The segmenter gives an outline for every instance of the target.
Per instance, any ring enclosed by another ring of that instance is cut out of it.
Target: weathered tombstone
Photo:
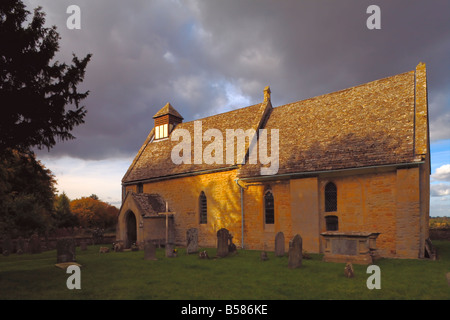
[[[12,252],[13,246],[11,238],[8,234],[6,234],[3,236],[2,243],[2,254],[5,256],[9,256]]]
[[[63,238],[57,240],[56,248],[57,252],[57,263],[74,262],[76,261],[76,243],[74,239],[72,238]]]
[[[229,232],[227,229],[223,228],[217,231],[217,256],[221,257],[225,257],[228,255],[229,251],[229,243],[228,245],[229,237]]]
[[[188,229],[186,234],[187,242],[187,246],[186,250],[187,254],[189,254],[198,252],[198,229],[194,228],[189,228],[191,229]]]
[[[157,260],[156,255],[156,248],[153,242],[149,240],[150,241],[146,241],[144,245],[144,259],[147,260]]]
[[[39,237],[37,234],[33,234],[30,239],[29,242],[28,247],[29,253],[34,254],[43,252],[42,251],[41,242]]]
[[[288,267],[292,269],[301,267],[302,263],[302,239],[300,235],[298,234],[297,233],[289,243],[289,252]]]
[[[352,263],[348,262],[347,264],[346,262],[346,265],[344,269],[344,273],[347,278],[353,278],[354,276],[354,271]]]
[[[279,257],[284,256],[285,254],[285,240],[284,233],[282,232],[278,232],[275,237],[275,255]]]

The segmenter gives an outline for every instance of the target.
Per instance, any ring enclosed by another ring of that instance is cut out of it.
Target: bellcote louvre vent
[[[183,121],[183,117],[174,109],[170,103],[168,103],[153,116],[154,120],[155,131],[154,138],[155,140],[167,138],[175,126]]]

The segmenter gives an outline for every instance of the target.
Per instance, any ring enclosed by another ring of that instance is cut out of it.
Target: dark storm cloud
[[[85,101],[88,111],[86,123],[75,130],[76,140],[58,144],[50,153],[55,156],[66,154],[72,157],[92,159],[134,155],[153,126],[152,116],[168,101],[184,116],[186,121],[262,101],[262,90],[267,85],[271,86],[274,106],[331,92],[392,75],[412,70],[421,61],[427,63],[432,139],[450,139],[450,130],[443,119],[450,119],[450,61],[450,34],[450,1],[254,1],[99,1],[76,0],[72,1],[29,0],[30,7],[42,6],[47,15],[47,23],[56,25],[61,35],[61,60],[70,61],[72,51],[79,56],[94,53],[82,87],[92,92]],[[72,4],[80,5],[82,15],[82,30],[67,30],[65,9]],[[381,30],[366,29],[367,7],[375,3],[381,7]]]

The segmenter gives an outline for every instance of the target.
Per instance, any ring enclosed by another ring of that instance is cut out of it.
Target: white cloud
[[[442,183],[443,184],[432,184],[430,187],[430,193],[431,197],[442,197],[449,196],[450,194],[450,184],[446,184]]]
[[[431,176],[432,179],[438,181],[450,181],[450,164],[446,164],[436,169],[436,171]]]

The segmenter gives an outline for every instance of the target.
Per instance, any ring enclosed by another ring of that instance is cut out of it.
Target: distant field
[[[392,299],[450,299],[450,288],[446,279],[446,273],[450,272],[450,241],[434,241],[440,259],[436,261],[422,260],[382,259],[375,263],[381,268],[381,289],[368,290],[366,280],[371,275],[366,273],[367,266],[355,265],[355,278],[349,279],[344,276],[344,264],[322,262],[322,255],[311,253],[311,259],[304,259],[302,268],[296,269],[287,269],[288,257],[277,258],[269,251],[269,261],[260,261],[260,251],[241,250],[235,255],[225,258],[204,260],[195,255],[186,255],[183,249],[179,249],[179,255],[175,258],[166,258],[162,249],[157,250],[158,261],[148,261],[143,259],[144,251],[98,254],[99,246],[89,246],[87,251],[81,251],[77,247],[77,262],[81,264],[81,290],[69,290],[66,285],[66,280],[70,275],[55,266],[56,260],[55,250],[33,255],[27,254],[20,255],[0,256],[0,300],[36,299],[40,300],[67,299],[100,300],[104,299],[203,300],[246,300],[349,299],[353,300]],[[211,258],[215,255],[216,249],[207,249]]]
[[[450,217],[430,217],[429,224],[430,227],[433,228],[450,228]]]

